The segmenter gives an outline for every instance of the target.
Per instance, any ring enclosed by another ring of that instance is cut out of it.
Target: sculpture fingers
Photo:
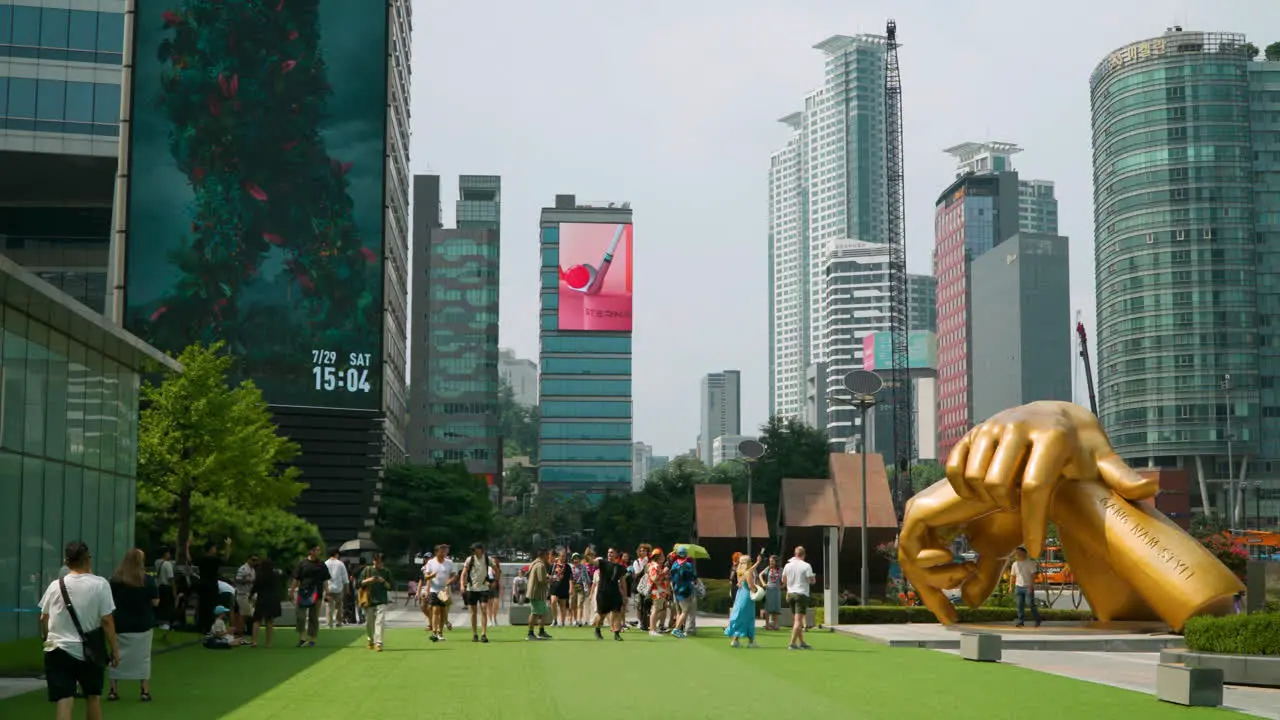
[[[962,598],[968,607],[979,607],[993,592],[1000,580],[1009,557],[1022,541],[1022,522],[1020,514],[1015,512],[999,512],[985,516],[971,523],[967,531],[971,547],[978,554],[977,568],[961,587]]]
[[[971,430],[955,444],[948,456],[945,468],[946,472],[946,477],[956,495],[968,499],[974,499],[978,497],[977,493],[965,480],[965,468],[967,463],[971,440],[974,431]]]
[[[964,474],[965,479],[972,487],[977,488],[979,493],[983,492],[980,488],[985,479],[1000,436],[1001,428],[990,424],[981,424],[974,429]]]
[[[1022,482],[1021,501],[1021,513],[1023,544],[1031,557],[1038,557],[1041,552],[1047,530],[1049,509],[1057,483],[1061,480],[1063,471],[1073,454],[1074,449],[1066,434],[1054,432],[1041,435],[1028,456]]]
[[[909,555],[900,543],[899,552],[899,560],[904,576],[914,589],[918,598],[937,618],[943,625],[952,625],[958,622],[958,613],[948,597],[932,583],[932,581],[915,562],[915,555]]]
[[[1151,498],[1159,491],[1158,481],[1154,478],[1144,478],[1126,464],[1118,454],[1109,450],[1096,456],[1097,469],[1100,479],[1113,490],[1128,500],[1139,501]]]
[[[1022,469],[1031,446],[1028,428],[1022,423],[1011,423],[1005,428],[983,480],[983,485],[987,494],[997,506],[1003,510],[1010,511],[1018,508]]]

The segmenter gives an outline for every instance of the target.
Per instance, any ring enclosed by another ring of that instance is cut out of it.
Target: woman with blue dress
[[[753,565],[749,556],[744,554],[739,558],[736,570],[736,576],[739,586],[731,612],[728,626],[725,631],[725,635],[732,638],[731,647],[740,647],[740,639],[744,637],[749,641],[748,647],[758,647],[755,641],[756,602],[753,596],[757,591],[756,571],[764,556],[764,551],[762,548]]]

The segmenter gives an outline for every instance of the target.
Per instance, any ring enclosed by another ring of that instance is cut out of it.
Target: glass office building
[[[559,330],[560,223],[632,223],[632,210],[615,204],[579,205],[573,195],[559,195],[554,208],[543,208],[541,219],[540,406],[541,413],[537,461],[540,490],[565,493],[583,493],[595,501],[607,493],[631,491],[632,483],[633,441],[632,414],[632,341],[630,332]]]
[[[180,369],[176,362],[109,323],[7,259],[0,256],[0,642],[37,635],[37,603],[47,584],[58,576],[64,543],[78,538],[90,544],[96,573],[108,575],[134,541],[140,372],[161,368]]]
[[[493,486],[502,472],[502,439],[499,434],[499,365],[500,177],[461,175],[456,210],[457,229],[440,228],[440,184],[438,176],[415,176],[415,214],[413,236],[414,293],[411,299],[411,368],[409,454],[413,462],[425,464],[463,463],[473,475],[484,476]]]
[[[1162,35],[1128,44],[1105,57],[1091,75],[1094,147],[1099,414],[1117,450],[1133,464],[1189,468],[1201,483],[1192,505],[1211,505],[1225,514],[1227,478],[1233,475],[1257,492],[1236,516],[1236,524],[1273,523],[1280,512],[1276,480],[1280,475],[1280,334],[1280,124],[1280,63],[1249,58],[1243,34],[1187,31],[1175,26]]]
[[[97,0],[69,3],[64,0],[0,0],[0,169],[0,252],[93,310],[101,312],[105,305],[112,202],[118,143],[124,47],[125,0]]]

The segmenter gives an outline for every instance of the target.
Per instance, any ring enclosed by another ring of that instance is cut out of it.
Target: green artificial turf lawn
[[[293,648],[293,632],[281,632],[277,648],[212,651],[197,647],[157,656],[153,670],[154,703],[139,704],[136,683],[123,683],[121,701],[107,705],[109,719],[166,718],[201,720],[216,718],[419,718],[598,720],[603,717],[645,715],[690,718],[784,717],[957,720],[1073,716],[1091,720],[1226,717],[1227,711],[1172,706],[1140,693],[1044,674],[1010,665],[975,663],[932,650],[892,649],[841,636],[812,634],[813,651],[787,651],[784,633],[761,633],[762,649],[732,649],[716,629],[703,629],[703,636],[682,641],[629,633],[624,642],[595,641],[587,629],[559,629],[554,641],[534,643],[523,640],[523,630],[503,626],[491,632],[490,645],[473,644],[463,632],[453,632],[448,643],[430,644],[423,630],[389,629],[385,653],[370,652],[357,628],[323,631],[317,649]],[[52,717],[41,690],[0,702],[0,718]],[[646,686],[654,694],[643,700],[636,700]]]

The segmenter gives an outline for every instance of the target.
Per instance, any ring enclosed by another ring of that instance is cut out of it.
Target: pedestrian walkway
[[[1005,649],[1002,653],[1002,662],[1052,674],[1154,695],[1156,691],[1156,669],[1159,663],[1159,653],[1125,652],[1051,652]],[[1280,720],[1280,689],[1271,689],[1236,686],[1225,686],[1224,691],[1224,707],[1236,710],[1272,720]],[[958,655],[958,650],[946,649],[940,651]]]

